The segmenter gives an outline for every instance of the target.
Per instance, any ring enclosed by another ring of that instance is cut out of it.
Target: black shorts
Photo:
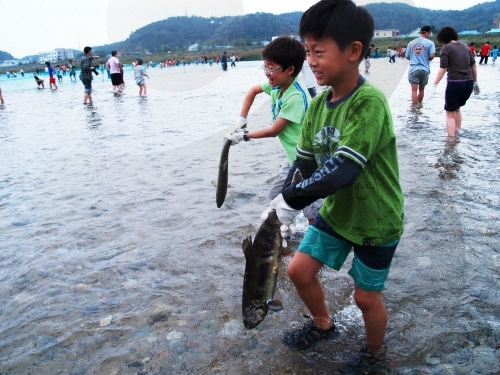
[[[445,93],[445,104],[444,108],[446,111],[453,112],[457,110],[462,106],[466,104],[466,102],[469,98],[473,90],[473,83],[472,79],[467,81],[448,81]]]
[[[118,86],[123,84],[124,83],[122,78],[121,73],[113,73],[109,76],[111,76],[111,81],[113,86]]]

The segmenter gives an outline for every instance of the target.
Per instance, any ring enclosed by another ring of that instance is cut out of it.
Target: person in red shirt
[[[482,64],[484,60],[484,64],[486,65],[488,61],[488,56],[491,50],[491,47],[488,40],[481,48],[480,50],[481,58],[479,64]]]
[[[476,53],[475,42],[471,42],[470,45],[469,49],[470,49],[471,52],[474,57],[476,56]]]

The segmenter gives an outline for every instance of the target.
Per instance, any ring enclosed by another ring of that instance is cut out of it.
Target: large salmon
[[[261,225],[256,235],[253,244],[251,236],[243,240],[242,246],[246,261],[243,287],[242,302],[242,310],[244,326],[248,329],[254,328],[260,324],[266,316],[269,309],[276,311],[282,310],[282,303],[277,300],[273,300],[277,281],[278,270],[282,256],[291,254],[291,252],[287,247],[286,241],[283,241],[280,230],[281,224],[274,210],[269,213],[268,217]],[[294,173],[292,180],[292,186],[304,180],[298,168]]]
[[[242,310],[244,326],[248,329],[254,328],[260,324],[266,316],[269,309],[279,311],[282,307],[281,302],[273,300],[276,287],[278,270],[280,263],[281,257],[290,252],[282,246],[282,237],[280,231],[281,222],[278,219],[275,211],[271,211],[268,217],[261,225],[252,244],[252,237],[250,236],[243,240],[242,247],[246,258],[246,262],[243,286],[242,303]]]
[[[228,159],[229,151],[231,144],[231,140],[227,140],[224,144],[221,154],[219,166],[218,177],[217,182],[212,181],[212,182],[216,188],[216,203],[218,208],[220,208],[224,202],[226,196],[228,184]]]

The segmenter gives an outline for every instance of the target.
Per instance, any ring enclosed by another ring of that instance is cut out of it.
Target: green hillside
[[[201,49],[212,49],[216,46],[233,46],[239,48],[252,45],[265,40],[270,40],[272,36],[297,33],[302,12],[293,12],[278,15],[263,13],[258,13],[241,16],[212,18],[194,17],[173,17],[147,25],[133,32],[127,40],[108,46],[95,47],[95,49],[107,49],[112,48],[119,49],[123,52],[147,51],[153,53],[164,53],[170,51],[185,51],[189,45],[197,43]],[[399,29],[401,35],[409,33],[425,24],[431,25],[435,31],[446,25],[453,25],[458,31],[467,30],[476,30],[483,32],[490,30],[493,25],[493,18],[500,15],[500,0],[492,2],[480,4],[461,11],[446,11],[418,8],[402,3],[379,3],[365,5],[374,17],[376,29]]]

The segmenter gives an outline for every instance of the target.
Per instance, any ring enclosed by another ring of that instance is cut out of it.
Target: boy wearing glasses
[[[263,51],[264,64],[262,68],[267,78],[263,83],[252,87],[245,96],[239,117],[235,124],[224,137],[224,141],[231,140],[233,145],[237,144],[243,140],[246,141],[270,137],[278,137],[286,153],[287,158],[282,165],[278,174],[272,182],[269,197],[272,201],[281,191],[289,170],[296,157],[295,151],[298,139],[301,132],[302,122],[311,99],[307,89],[300,83],[297,77],[301,71],[306,56],[304,46],[296,39],[286,36],[282,36],[275,39],[267,45]],[[250,131],[246,130],[248,114],[256,96],[264,92],[271,97],[272,124],[268,127]],[[304,210],[304,216],[312,222],[320,207],[322,202],[317,202]]]
[[[309,63],[319,85],[330,86],[312,101],[305,117],[297,148],[297,157],[291,169],[281,194],[273,200],[261,218],[266,219],[270,210],[275,210],[279,219],[284,226],[290,225],[299,210],[319,198],[324,198],[323,205],[313,224],[309,226],[294,256],[288,266],[288,274],[302,300],[310,312],[311,318],[302,328],[286,332],[283,343],[296,351],[307,349],[322,340],[331,340],[339,335],[328,310],[322,285],[316,276],[324,264],[339,271],[351,250],[355,253],[348,274],[354,279],[354,300],[362,314],[367,343],[346,366],[350,373],[371,373],[387,366],[385,349],[383,345],[388,316],[382,297],[394,253],[403,231],[403,196],[400,184],[396,142],[390,109],[384,94],[359,75],[359,65],[368,50],[374,28],[373,19],[366,9],[358,6],[350,0],[321,0],[306,11],[300,20],[300,34],[305,40]],[[305,180],[295,185],[291,184],[293,173],[298,168]]]

